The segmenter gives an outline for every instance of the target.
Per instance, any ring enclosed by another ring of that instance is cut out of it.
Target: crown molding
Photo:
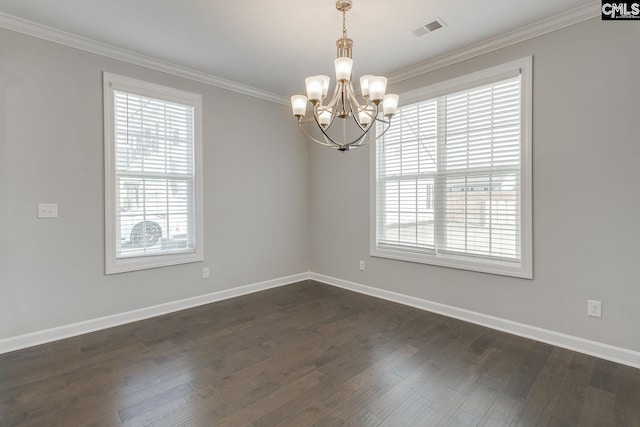
[[[286,97],[209,74],[174,64],[128,50],[93,40],[71,33],[66,32],[17,17],[0,12],[0,27],[17,32],[92,53],[159,71],[176,76],[189,79],[227,90],[283,105],[289,105],[289,101]]]
[[[502,34],[479,43],[449,53],[390,74],[389,79],[390,83],[395,83],[415,77],[459,62],[524,41],[576,24],[595,17],[600,16],[600,2],[593,2],[588,4],[554,16]]]
[[[167,62],[159,59],[93,40],[0,12],[0,27],[10,30],[92,53],[196,81],[227,90],[284,105],[289,105],[289,99],[281,95],[249,86],[199,71]],[[389,75],[389,82],[395,83],[469,59],[520,42],[596,17],[600,15],[600,1],[591,3],[500,35],[470,46],[395,72]]]

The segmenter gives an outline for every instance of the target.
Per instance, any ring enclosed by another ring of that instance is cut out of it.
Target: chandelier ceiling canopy
[[[356,94],[352,81],[353,62],[352,57],[353,40],[347,37],[346,20],[346,12],[352,8],[352,0],[337,0],[335,8],[343,14],[342,37],[337,40],[337,58],[335,62],[336,85],[332,95],[328,99],[330,77],[325,75],[308,76],[305,81],[307,95],[295,95],[291,97],[293,115],[297,118],[298,126],[305,135],[318,144],[344,151],[370,143],[382,136],[390,126],[392,117],[396,113],[399,99],[398,95],[386,94],[387,78],[381,76],[363,75],[360,79],[361,95]],[[321,133],[321,139],[316,138],[310,134],[304,125],[311,121],[315,122]],[[337,121],[342,124],[341,135],[332,130],[336,117],[341,120]],[[377,123],[382,126],[375,137],[367,137]],[[349,118],[353,119],[353,130],[347,131],[347,122]],[[305,119],[309,103],[311,107],[310,116]]]

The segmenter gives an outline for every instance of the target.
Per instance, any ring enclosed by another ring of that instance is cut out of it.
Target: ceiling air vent
[[[426,34],[437,30],[446,26],[445,22],[441,18],[437,18],[432,21],[422,25],[410,32],[416,37],[420,37],[426,35]]]

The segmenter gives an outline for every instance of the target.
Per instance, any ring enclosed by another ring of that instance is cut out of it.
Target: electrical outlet
[[[595,317],[600,318],[602,317],[602,302],[593,300],[588,300],[587,309],[587,315],[591,317]]]
[[[203,279],[207,279],[210,278],[210,268],[208,267],[203,267],[202,270],[202,277]]]
[[[365,269],[365,262],[364,260],[360,260],[359,263],[359,267],[360,271],[364,271]]]

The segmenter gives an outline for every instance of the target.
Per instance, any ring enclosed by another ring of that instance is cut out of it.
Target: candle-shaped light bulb
[[[368,99],[370,94],[369,89],[369,81],[373,76],[369,75],[365,75],[360,78],[360,80],[361,92],[363,97]]]
[[[322,97],[323,99],[327,96],[330,83],[330,79],[329,76],[323,75],[319,75],[321,76],[316,76],[320,78],[321,78],[323,86],[322,89]]]
[[[295,95],[291,97],[291,101],[293,113],[294,116],[298,117],[302,117],[305,115],[307,103],[307,97],[303,95]]]
[[[372,121],[374,117],[375,111],[373,107],[371,106],[367,106],[369,107],[364,107],[358,114],[359,122],[362,127],[367,127]]]
[[[386,91],[387,79],[388,78],[380,76],[376,76],[369,79],[369,91],[370,99],[373,101],[379,102],[383,100]]]
[[[324,110],[323,110],[319,113],[318,120],[321,126],[325,128],[330,124],[332,116],[331,111],[326,109]]]
[[[305,82],[308,100],[312,102],[318,102],[322,99],[323,89],[323,79],[319,76],[313,76],[305,79]]]
[[[346,81],[350,80],[353,63],[353,59],[346,57],[340,57],[335,60],[335,65],[336,77],[338,81]]]
[[[399,96],[395,94],[385,94],[383,101],[383,111],[385,116],[393,116],[397,111]]]

